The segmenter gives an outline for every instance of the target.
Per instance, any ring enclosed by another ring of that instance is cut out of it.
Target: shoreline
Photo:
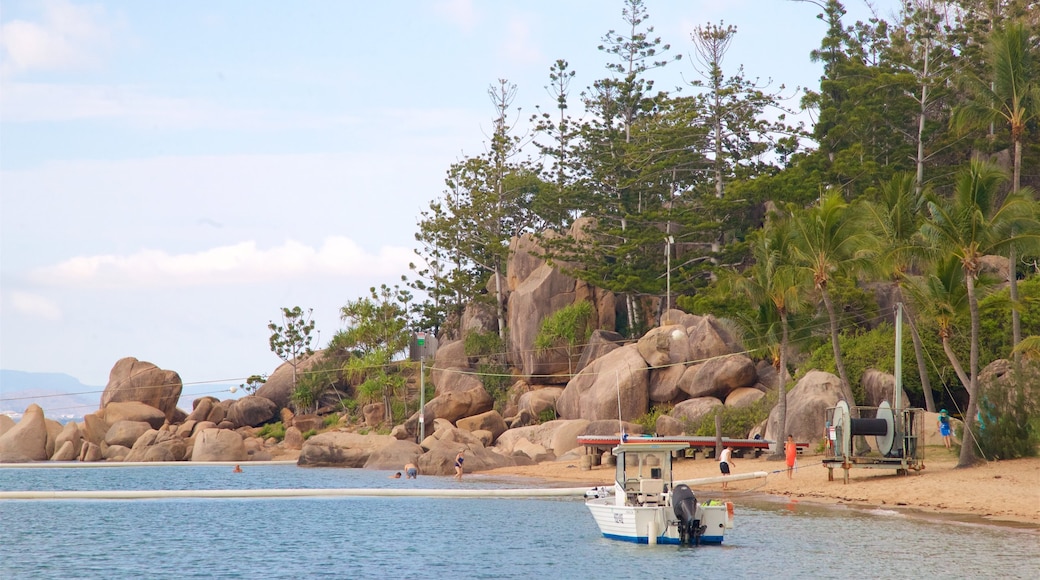
[[[733,465],[735,474],[762,470],[770,474],[766,478],[729,482],[730,492],[723,492],[719,484],[698,486],[699,490],[712,494],[712,498],[737,497],[747,494],[767,496],[780,500],[865,509],[888,509],[928,517],[955,518],[990,525],[1004,525],[1040,531],[1040,457],[989,462],[967,469],[956,469],[957,456],[951,451],[940,448],[927,450],[923,471],[897,476],[894,470],[852,469],[848,485],[843,483],[841,470],[835,470],[835,481],[827,481],[827,470],[820,463],[821,456],[800,456],[792,479],[787,479],[785,463],[764,458],[736,458]],[[500,468],[480,473],[485,476],[516,476],[541,480],[547,483],[597,486],[613,484],[613,467],[598,466],[586,471],[579,468],[580,461],[563,460],[528,466]],[[686,458],[673,464],[673,480],[680,480],[719,476],[715,460]]]

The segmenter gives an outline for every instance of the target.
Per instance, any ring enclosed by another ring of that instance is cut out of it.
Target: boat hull
[[[680,544],[678,521],[670,506],[618,506],[612,497],[587,500],[586,504],[604,537],[615,540],[646,544],[650,543],[651,533],[658,544]],[[705,529],[699,540],[701,544],[722,544],[725,530],[733,525],[728,521],[728,512],[725,504],[698,506],[698,514]]]

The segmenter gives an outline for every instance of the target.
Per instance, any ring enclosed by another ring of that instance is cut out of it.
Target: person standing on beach
[[[938,419],[938,425],[944,444],[947,449],[951,449],[951,428],[948,414],[945,408],[940,411]]]
[[[455,470],[456,472],[455,479],[460,480],[462,479],[463,471],[464,455],[464,451],[460,451],[456,456],[454,464]]]
[[[728,476],[731,470],[732,460],[732,447],[726,447],[719,456],[719,464],[720,470],[723,476]],[[722,489],[724,490],[728,489],[728,482],[723,481]]]
[[[785,446],[785,457],[787,468],[788,479],[793,479],[793,470],[795,465],[797,454],[797,447],[792,434],[789,434]]]

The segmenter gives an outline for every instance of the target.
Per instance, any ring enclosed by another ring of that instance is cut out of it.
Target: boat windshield
[[[671,488],[671,462],[672,454],[685,446],[676,448],[674,445],[662,448],[655,448],[648,446],[634,449],[629,446],[620,446],[614,451],[617,457],[616,478],[618,484],[628,491],[635,491],[639,490],[641,480],[650,479],[661,480],[663,484]]]

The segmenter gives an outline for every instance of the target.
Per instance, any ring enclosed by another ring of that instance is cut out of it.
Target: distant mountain
[[[0,413],[10,415],[16,418],[30,405],[35,403],[43,409],[46,417],[61,421],[77,419],[98,409],[104,387],[85,385],[70,375],[59,373],[38,373],[0,369]]]

